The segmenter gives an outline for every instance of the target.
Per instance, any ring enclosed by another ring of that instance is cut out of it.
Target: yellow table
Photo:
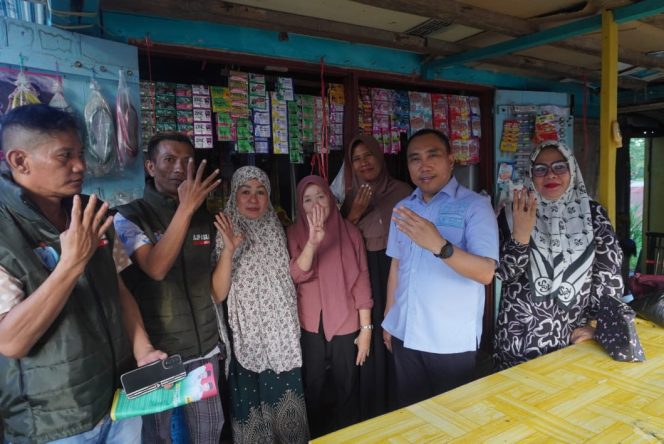
[[[664,443],[664,330],[650,322],[637,319],[637,330],[647,358],[644,363],[624,363],[613,361],[593,340],[578,344],[483,378],[436,397],[355,425],[317,439],[313,443],[411,443],[456,442],[462,443],[501,442],[563,442],[568,443],[585,442]]]

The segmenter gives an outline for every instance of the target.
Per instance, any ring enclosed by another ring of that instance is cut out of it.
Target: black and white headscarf
[[[533,189],[538,200],[536,222],[530,240],[530,261],[529,278],[533,296],[536,300],[554,298],[562,308],[568,308],[577,302],[584,282],[590,277],[595,251],[590,200],[577,161],[564,143],[548,141],[539,145],[530,156],[531,167],[543,148],[552,146],[557,148],[569,164],[570,183],[564,194],[556,200],[547,200],[532,187],[532,172],[528,172],[531,182],[527,188]],[[507,221],[512,224],[511,206],[507,206]]]

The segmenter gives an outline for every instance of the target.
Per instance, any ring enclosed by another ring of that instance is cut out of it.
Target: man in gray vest
[[[112,250],[114,238],[107,204],[103,204],[94,196],[79,195],[85,172],[84,150],[74,118],[68,113],[43,105],[29,105],[9,111],[3,118],[0,137],[6,163],[0,175],[0,416],[4,423],[6,439],[13,443],[32,442],[78,442],[83,439],[100,442],[140,443],[141,418],[112,423],[108,415],[120,374],[132,367],[131,356],[141,365],[166,357],[165,353],[154,349],[146,333],[135,301],[117,274]]]
[[[205,160],[194,174],[194,149],[188,137],[182,134],[166,132],[155,135],[149,142],[145,167],[151,178],[146,185],[143,198],[117,208],[114,224],[120,240],[134,263],[122,273],[127,285],[135,295],[151,341],[159,348],[170,354],[180,354],[188,372],[207,363],[212,363],[216,379],[219,373],[220,347],[216,313],[211,294],[212,255],[215,233],[212,218],[203,204],[209,193],[219,185],[218,169],[204,179]],[[186,405],[184,411],[191,442],[218,444],[224,420],[220,398],[217,396]],[[161,413],[144,417],[143,432],[144,443],[170,442],[170,428],[171,410]]]

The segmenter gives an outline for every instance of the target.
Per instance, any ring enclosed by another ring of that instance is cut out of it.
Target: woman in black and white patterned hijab
[[[497,272],[503,286],[495,339],[495,357],[499,368],[508,367],[573,343],[592,338],[594,330],[586,324],[595,317],[600,296],[620,297],[622,290],[620,271],[622,253],[604,209],[589,197],[576,160],[568,148],[560,142],[549,141],[541,144],[532,152],[529,180],[522,189],[514,192],[512,205],[506,207],[499,217],[501,229],[501,258]]]

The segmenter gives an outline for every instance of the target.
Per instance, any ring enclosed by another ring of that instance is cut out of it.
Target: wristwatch
[[[443,245],[439,253],[434,253],[434,256],[441,259],[446,259],[452,256],[454,252],[454,248],[452,243],[448,241],[446,241],[445,245]]]

